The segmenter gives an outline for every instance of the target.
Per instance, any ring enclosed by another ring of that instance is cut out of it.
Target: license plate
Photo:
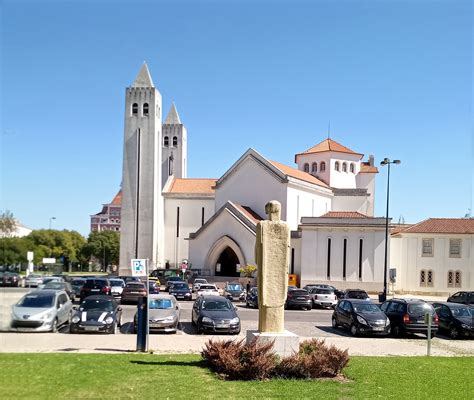
[[[374,327],[373,330],[376,331],[383,331],[384,329],[384,327]]]
[[[99,329],[99,327],[91,326],[88,326],[84,327],[84,330],[89,331],[98,331]]]
[[[230,325],[226,324],[216,324],[216,327],[219,328],[229,328]]]
[[[101,290],[99,289],[91,289],[92,292],[98,292]]]
[[[132,292],[134,291],[130,292],[130,294],[139,294],[139,292]]]
[[[184,295],[178,295],[175,297],[180,298],[184,298]]]
[[[307,300],[303,297],[297,297],[298,300]]]

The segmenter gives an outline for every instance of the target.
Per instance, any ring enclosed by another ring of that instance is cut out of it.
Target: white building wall
[[[290,248],[290,264],[289,273],[291,273],[291,254],[292,248],[294,251],[294,269],[293,273],[301,277],[301,254],[302,256],[301,250],[302,242],[301,238],[293,238],[291,239]]]
[[[218,210],[229,200],[237,204],[248,206],[264,219],[266,217],[265,210],[265,204],[272,200],[278,200],[282,206],[282,220],[286,220],[287,216],[287,193],[286,184],[274,177],[252,158],[247,158],[225,181],[216,188],[216,193],[215,210]]]
[[[357,188],[367,189],[368,196],[367,201],[367,211],[366,215],[370,216],[374,216],[375,194],[375,181],[376,173],[359,173],[356,177]]]
[[[331,153],[330,166],[330,186],[336,188],[356,188],[356,177],[360,169],[360,155],[355,155],[343,153],[335,153]],[[355,166],[355,173],[350,172],[350,165],[352,162]],[[347,172],[342,172],[342,164],[345,162],[347,166]],[[335,166],[336,162],[339,162],[339,171],[335,171]]]
[[[331,211],[356,211],[366,215],[372,216],[368,214],[370,210],[369,204],[367,200],[368,200],[366,196],[339,196],[335,195],[332,200],[332,204]]]
[[[329,183],[330,179],[330,154],[331,153],[327,152],[322,153],[300,154],[296,156],[297,169],[304,171],[304,164],[308,163],[309,167],[309,173],[322,180],[326,183]],[[312,172],[312,166],[313,162],[317,164],[317,168],[316,172]],[[320,166],[323,161],[325,164],[325,171],[321,171]]]
[[[323,214],[331,210],[332,193],[315,192],[314,190],[304,190],[301,186],[297,187],[289,184],[287,194],[287,222],[292,230],[296,230],[300,221],[301,217],[321,216]]]

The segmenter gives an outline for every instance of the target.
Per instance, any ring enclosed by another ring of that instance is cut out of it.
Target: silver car
[[[202,278],[197,278],[194,280],[193,287],[193,292],[197,292],[202,284],[208,284],[208,281],[206,279]]]
[[[173,295],[157,294],[149,295],[149,328],[150,332],[154,331],[171,332],[176,332],[180,321],[180,308],[178,303]],[[134,322],[134,327],[136,331],[138,317],[135,313]]]
[[[19,302],[12,307],[12,319],[11,326],[13,330],[22,331],[33,331],[40,332],[49,331],[56,332],[59,326],[69,323],[72,312],[72,303],[65,291],[61,290],[34,290],[22,297]]]
[[[25,286],[28,287],[36,287],[39,285],[43,284],[43,275],[34,274],[30,274],[25,280]]]

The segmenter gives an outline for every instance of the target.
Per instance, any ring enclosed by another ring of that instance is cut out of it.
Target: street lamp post
[[[56,220],[56,217],[50,217],[49,222],[49,230],[51,230],[52,226],[52,220]]]
[[[385,301],[387,297],[387,275],[388,253],[388,242],[389,206],[389,199],[390,177],[390,164],[399,164],[402,162],[399,160],[395,160],[391,161],[389,158],[385,158],[380,164],[381,166],[388,165],[387,178],[387,184],[386,207],[386,213],[385,236],[385,244],[384,267],[384,280],[383,293],[383,297],[382,301]]]

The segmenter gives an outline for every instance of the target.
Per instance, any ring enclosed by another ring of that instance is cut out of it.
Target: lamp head
[[[394,160],[393,163],[395,164],[399,164],[402,162],[399,160]]]

